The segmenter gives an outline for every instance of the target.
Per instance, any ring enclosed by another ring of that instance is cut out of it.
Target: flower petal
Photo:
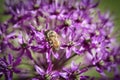
[[[35,68],[38,74],[39,72],[40,75],[44,75],[45,73],[45,71],[39,67],[40,66],[35,65]]]
[[[66,51],[66,58],[69,58],[71,55],[71,49],[67,48]]]

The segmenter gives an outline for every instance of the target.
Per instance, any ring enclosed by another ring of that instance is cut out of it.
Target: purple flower
[[[91,77],[83,74],[88,71],[92,68],[96,70],[100,74],[102,79],[109,79],[109,76],[106,75],[105,71],[114,73],[115,74],[113,78],[120,77],[118,67],[120,63],[120,47],[117,43],[115,37],[111,35],[113,31],[114,25],[113,21],[110,16],[109,12],[105,13],[101,13],[101,12],[97,7],[100,1],[94,2],[94,0],[36,0],[17,0],[19,1],[13,0],[5,0],[6,12],[4,12],[12,16],[8,20],[1,24],[0,31],[0,45],[3,45],[0,48],[0,56],[7,55],[8,51],[13,54],[9,54],[8,58],[0,58],[1,62],[0,72],[0,76],[5,75],[7,80],[12,79],[13,72],[17,73],[16,66],[20,64],[21,58],[23,61],[22,65],[26,64],[27,68],[21,69],[22,74],[18,74],[26,79],[39,80],[74,80],[76,79],[85,80],[89,79],[92,80],[96,79],[94,75]],[[12,55],[17,59],[13,61]],[[22,78],[18,76],[17,78],[23,79]],[[27,75],[22,75],[25,73]]]
[[[49,65],[48,63],[48,68],[45,70],[36,65],[35,66],[36,71],[39,75],[40,76],[36,79],[41,79],[39,80],[46,79],[54,80],[58,78],[59,78],[59,73],[56,71],[52,71],[53,64],[52,66],[51,62]]]
[[[81,34],[75,35],[78,33],[74,31],[73,33],[71,32],[69,32],[69,33],[65,35],[66,34],[62,34],[63,38],[63,43],[62,41],[63,44],[61,48],[64,49],[65,49],[66,53],[66,58],[69,58],[70,57],[72,53],[80,54],[84,51],[80,48],[82,48],[81,45],[80,40]]]
[[[5,78],[5,80],[12,80],[13,76],[13,71],[14,73],[18,73],[21,71],[16,67],[20,64],[21,60],[20,58],[19,58],[15,60],[14,59],[12,55],[10,54],[8,54],[8,57],[6,57],[0,58],[0,73],[3,74],[4,74]]]
[[[9,47],[15,51],[19,51],[18,54],[18,58],[22,57],[24,53],[28,58],[32,59],[32,57],[29,47],[30,49],[30,41],[32,40],[27,41],[24,39],[23,38],[22,34],[19,34],[19,36],[15,35],[13,35],[10,37],[14,37],[16,38],[10,40],[14,40],[17,39],[19,44],[20,45],[16,47],[10,43],[9,42]],[[15,36],[16,36],[17,37],[15,37]]]
[[[66,72],[67,75],[63,77],[67,80],[69,80],[78,79],[81,74],[87,71],[87,69],[81,69],[80,71],[80,65],[76,65],[73,61],[71,64],[71,67],[69,68],[63,68],[63,71]],[[62,76],[63,76],[63,75],[62,74]]]

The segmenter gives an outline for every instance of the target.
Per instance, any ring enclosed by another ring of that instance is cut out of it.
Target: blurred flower
[[[0,71],[1,75],[4,74],[5,78],[5,80],[12,80],[13,76],[13,71],[14,73],[18,73],[21,71],[17,68],[16,67],[20,64],[21,60],[20,58],[15,60],[14,59],[12,55],[10,54],[8,54],[8,57],[6,57],[0,58]]]
[[[15,62],[9,64],[16,64],[16,62],[18,62],[17,66],[18,65],[20,61],[19,59],[23,59],[22,60],[26,59],[26,64],[30,66],[30,71],[26,68],[20,70],[25,72],[26,76],[24,75],[25,79],[40,80],[74,80],[78,79],[83,80],[91,79],[92,80],[96,77],[92,77],[82,74],[88,71],[92,68],[96,69],[97,72],[101,74],[102,79],[108,78],[108,77],[105,72],[106,69],[108,72],[112,72],[112,69],[116,69],[113,71],[115,75],[112,77],[120,77],[118,67],[120,59],[120,52],[119,50],[120,46],[116,46],[116,41],[114,36],[111,36],[112,32],[113,32],[114,24],[109,12],[103,14],[97,7],[99,3],[99,0],[96,3],[92,0],[60,0],[62,1],[56,0],[17,0],[19,1],[13,0],[5,0],[6,9],[5,13],[10,15],[12,17],[6,21],[2,24],[0,26],[1,26],[0,35],[2,36],[0,39],[0,45],[1,43],[4,48],[0,48],[0,55],[7,55],[8,51],[15,54],[13,54],[13,55],[18,58]],[[13,66],[9,69],[6,61],[5,61],[1,59],[4,64],[7,65],[3,68],[1,68],[1,70],[5,69],[5,71],[0,72],[0,75],[7,71],[6,70],[10,71],[16,66]],[[11,75],[10,73],[10,77],[7,73],[4,74],[9,76],[7,77],[12,79]],[[79,61],[79,63],[78,64],[74,64],[77,62],[77,57]],[[10,60],[9,61],[11,60],[10,54],[9,56]],[[80,61],[79,58],[83,58]],[[23,78],[19,77],[17,77],[21,79]],[[71,64],[71,67],[68,66]],[[22,73],[21,76],[23,76]]]

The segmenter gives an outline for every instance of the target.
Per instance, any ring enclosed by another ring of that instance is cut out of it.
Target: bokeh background
[[[115,35],[119,43],[120,43],[120,0],[101,0],[101,1],[99,5],[100,10],[104,13],[105,12],[109,11],[111,13],[111,17],[114,17],[114,21],[115,25],[114,34],[112,35]],[[11,17],[8,15],[4,15],[5,8],[4,7],[4,0],[0,0],[0,23],[1,23],[5,21]],[[89,73],[85,73],[89,75],[94,75],[95,73],[96,77],[99,77],[98,73],[96,71],[92,70],[92,71],[87,72]],[[112,74],[107,73],[111,76]]]
[[[101,2],[99,6],[99,7],[103,12],[110,11],[110,12],[112,16],[111,17],[113,16],[114,18],[115,27],[114,31],[116,34],[116,36],[119,42],[120,42],[120,0],[101,0]]]

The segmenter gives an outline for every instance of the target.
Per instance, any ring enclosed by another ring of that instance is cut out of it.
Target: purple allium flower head
[[[0,58],[3,67],[0,66],[0,76],[5,73],[6,80],[12,80],[12,74],[15,70],[17,65],[22,66],[28,66],[24,68],[20,68],[21,72],[18,74],[17,79],[44,80],[85,80],[89,79],[91,80],[96,79],[94,75],[91,77],[88,75],[83,74],[87,72],[91,69],[95,69],[98,74],[100,74],[102,79],[109,79],[109,76],[106,75],[105,71],[115,73],[112,77],[116,80],[116,77],[120,78],[120,73],[118,67],[120,63],[120,47],[117,43],[115,37],[111,35],[113,31],[114,24],[109,12],[103,13],[97,8],[100,0],[96,2],[93,0],[37,0],[5,0],[6,11],[5,13],[9,14],[10,18],[6,21],[0,25],[0,57],[4,55],[9,55],[7,62],[6,59]],[[12,54],[16,59],[16,61],[13,61]],[[20,64],[21,58],[23,63]],[[7,67],[11,65],[12,68]],[[11,74],[7,74],[8,71]]]

